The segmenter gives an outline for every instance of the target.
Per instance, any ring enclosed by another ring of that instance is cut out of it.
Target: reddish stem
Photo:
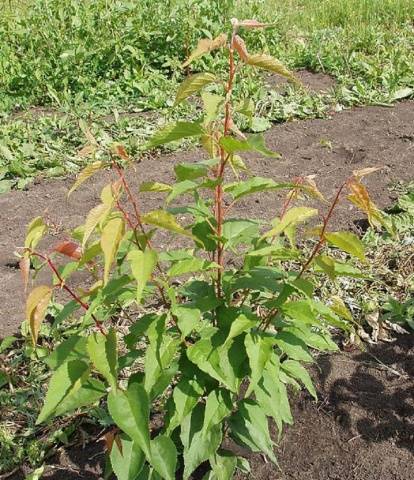
[[[44,255],[37,252],[31,251],[30,254],[36,256],[46,261],[49,267],[57,277],[59,282],[59,287],[64,289],[85,311],[89,310],[89,305],[82,300],[71,288],[66,285],[64,280],[61,276],[57,268],[52,261],[49,256]],[[103,335],[107,335],[103,327],[102,322],[98,320],[94,314],[91,314],[91,316],[94,321],[96,326],[100,331]]]
[[[224,264],[224,251],[223,244],[221,240],[224,217],[223,200],[223,189],[221,181],[216,187],[215,192],[215,214],[217,226],[216,231],[217,235],[219,238],[216,252],[217,262],[219,266],[217,269],[217,293],[218,297],[222,297],[222,272]],[[235,68],[233,42],[235,33],[235,31],[233,31],[229,49],[229,77],[226,88],[226,94],[225,113],[223,135],[224,136],[228,135],[231,127],[232,118],[231,107],[231,96],[235,74]],[[222,180],[224,175],[225,166],[229,156],[221,146],[220,149],[220,163],[217,168],[216,178]]]

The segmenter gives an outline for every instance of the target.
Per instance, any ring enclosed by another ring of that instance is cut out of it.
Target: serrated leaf
[[[245,151],[255,151],[262,154],[263,156],[273,158],[280,158],[281,156],[279,153],[271,151],[265,146],[265,142],[264,138],[262,134],[254,134],[249,136],[246,140],[240,140],[234,137],[228,136],[223,136],[220,140],[220,144],[227,153],[231,154],[236,152]]]
[[[141,192],[169,192],[173,189],[172,188],[171,186],[163,183],[155,182],[142,182],[139,188],[140,193]]]
[[[117,339],[115,330],[111,328],[106,335],[105,335],[100,332],[93,332],[89,337],[87,347],[90,358],[97,371],[103,375],[113,389],[115,389],[117,385],[118,365]]]
[[[192,233],[187,231],[176,222],[175,217],[171,214],[163,210],[156,210],[146,214],[141,217],[142,223],[147,224],[154,225],[161,228],[183,235],[187,236],[192,237]]]
[[[205,72],[195,74],[188,77],[183,81],[179,88],[176,96],[175,105],[176,105],[190,96],[195,93],[199,91],[207,85],[212,83],[216,81],[215,75],[210,73]]]
[[[251,372],[250,382],[246,395],[247,398],[254,390],[259,381],[262,377],[263,371],[270,357],[272,350],[272,344],[267,337],[263,337],[257,333],[251,332],[246,335],[244,342],[245,342],[247,355],[249,359],[249,364]]]
[[[111,206],[106,204],[100,204],[90,210],[87,216],[84,226],[84,231],[82,243],[82,248],[84,249],[89,238],[99,223],[103,221],[110,212]]]
[[[255,326],[258,326],[260,323],[260,318],[252,313],[246,316],[243,312],[232,321],[229,332],[224,345],[226,345],[234,338],[238,336],[242,333],[249,330]]]
[[[247,64],[256,67],[261,68],[265,70],[270,71],[286,78],[292,82],[296,84],[300,83],[291,71],[284,65],[282,63],[271,56],[266,54],[255,54],[251,55],[248,55],[248,57],[245,61]]]
[[[72,335],[56,347],[53,352],[44,359],[44,361],[51,369],[55,370],[61,366],[64,363],[71,360],[81,360],[87,363],[89,360],[87,352],[87,338],[75,335]]]
[[[331,310],[333,311],[341,317],[351,322],[353,321],[353,317],[352,314],[345,304],[341,298],[336,296],[332,296],[331,299],[332,303],[330,306]]]
[[[183,458],[184,456],[184,472],[183,479],[187,480],[191,474],[199,465],[205,461],[216,452],[222,440],[222,435],[220,426],[213,427],[204,435],[202,429],[203,425],[204,407],[200,402],[183,421],[181,427],[181,432],[180,436],[184,449]]]
[[[274,237],[286,230],[289,226],[294,225],[301,223],[318,214],[318,210],[313,208],[305,207],[293,207],[287,211],[280,221],[278,218],[275,222],[276,224],[274,228],[264,234],[262,238]]]
[[[364,246],[360,239],[353,233],[344,231],[345,232],[336,232],[326,233],[325,237],[329,243],[346,252],[358,258],[362,261],[365,261]]]
[[[256,221],[250,220],[228,219],[223,223],[223,228],[222,235],[225,240],[225,245],[229,248],[233,248],[241,244],[248,244],[252,243],[258,234],[259,225]]]
[[[127,258],[131,265],[132,274],[137,282],[137,291],[136,298],[137,304],[140,304],[145,287],[150,279],[157,263],[157,252],[154,250],[148,248],[144,251],[134,250],[129,252]]]
[[[175,166],[174,169],[176,176],[179,181],[189,180],[193,180],[208,175],[208,166],[204,164],[198,163],[183,163]]]
[[[94,174],[99,171],[105,166],[104,162],[100,161],[96,161],[86,166],[79,174],[75,182],[68,192],[67,196],[69,196],[82,184]]]
[[[168,270],[167,274],[170,276],[178,276],[183,275],[188,273],[192,273],[202,271],[206,271],[214,268],[218,268],[219,266],[217,263],[195,257],[191,259],[184,259],[176,263]]]
[[[129,384],[127,391],[117,389],[110,392],[108,396],[108,409],[111,416],[119,428],[125,432],[141,449],[145,454],[148,460],[151,460],[149,426],[149,400],[146,392],[143,386],[135,382]]]
[[[219,450],[216,454],[210,457],[210,463],[212,467],[212,471],[215,476],[215,480],[227,480],[232,479],[237,465],[237,457],[230,452]]]
[[[284,422],[291,425],[293,421],[286,388],[280,377],[280,368],[279,359],[275,353],[272,353],[271,357],[267,363],[262,376],[255,390],[255,396],[257,401],[265,415],[273,417],[279,430],[279,435],[281,434]]]
[[[307,370],[298,362],[294,360],[287,360],[281,363],[281,368],[288,374],[298,380],[300,380],[312,396],[317,400],[317,394],[311,378]]]
[[[25,248],[34,249],[37,245],[40,240],[43,236],[47,229],[47,225],[43,221],[42,217],[39,216],[32,220],[30,224],[28,225],[27,230],[25,241]]]
[[[322,254],[317,256],[314,260],[314,262],[320,269],[326,273],[331,280],[334,280],[336,276],[335,267],[335,260],[330,257],[326,255]]]
[[[187,60],[183,63],[182,67],[188,66],[191,62],[207,53],[208,53],[214,50],[222,47],[226,44],[227,40],[227,35],[223,33],[212,40],[210,39],[201,39],[198,43],[196,49],[192,52]]]
[[[218,112],[219,107],[225,100],[225,98],[219,95],[213,94],[209,92],[203,92],[201,96],[203,104],[203,108],[205,113],[204,122],[206,124],[208,124],[216,119]]]
[[[229,423],[231,431],[231,436],[239,443],[249,448],[255,452],[263,452],[277,465],[277,461],[273,451],[273,443],[270,437],[267,418],[262,409],[254,400],[242,400],[239,405],[238,411],[230,418]]]
[[[175,480],[175,473],[177,462],[177,450],[173,441],[167,435],[159,435],[151,441],[151,464],[154,468],[161,476],[164,480]]]
[[[44,319],[52,294],[52,289],[46,285],[41,285],[32,290],[27,299],[26,306],[26,318],[30,331],[33,344],[36,345],[41,325]]]
[[[183,180],[185,181],[178,182],[174,184],[171,191],[166,200],[167,204],[171,203],[174,199],[181,195],[191,192],[197,189],[198,188],[198,184],[197,183],[190,180]]]
[[[274,337],[274,341],[276,344],[289,358],[305,362],[313,362],[314,360],[310,354],[306,345],[302,340],[295,335],[285,331],[280,332]]]
[[[49,383],[48,389],[43,406],[36,421],[37,425],[44,422],[54,415],[58,406],[69,396],[75,394],[90,375],[90,367],[84,362],[80,360],[73,360],[65,363],[55,371]]]
[[[169,433],[175,429],[192,410],[196,405],[199,399],[203,393],[203,389],[199,383],[195,380],[188,379],[183,377],[175,387],[172,395],[175,407],[174,414],[169,423],[167,431]]]
[[[63,399],[56,408],[55,413],[56,416],[71,412],[81,407],[89,406],[95,404],[107,393],[106,388],[104,383],[94,378],[88,378],[81,386]]]
[[[244,196],[259,192],[266,191],[283,189],[287,188],[291,188],[292,184],[288,183],[278,183],[271,179],[258,177],[254,177],[245,181],[239,182],[235,182],[224,186],[224,191],[232,196],[234,200],[238,200]]]
[[[155,133],[148,143],[146,144],[145,149],[149,149],[153,148],[175,141],[185,138],[196,136],[201,136],[204,132],[201,125],[195,122],[188,122],[180,121],[173,124],[168,125],[159,131]]]
[[[118,480],[135,480],[145,464],[145,457],[141,449],[125,434],[121,434],[118,441],[115,440],[110,451],[110,459],[112,468]]]
[[[204,419],[202,429],[203,435],[207,435],[211,430],[213,428],[221,424],[224,418],[230,414],[233,407],[232,394],[227,390],[219,388],[221,389],[215,389],[211,391],[206,400]]]
[[[114,217],[107,222],[102,231],[100,243],[104,256],[104,284],[108,283],[111,266],[114,260],[124,233],[125,226],[123,218],[118,217]]]

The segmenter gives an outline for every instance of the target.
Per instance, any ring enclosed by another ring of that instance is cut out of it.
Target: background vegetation
[[[272,54],[294,69],[306,69],[333,75],[337,87],[325,94],[299,94],[293,90],[277,91],[264,84],[262,76],[251,71],[244,87],[258,106],[257,130],[266,129],[272,121],[325,115],[328,110],[359,104],[388,104],[396,99],[412,95],[414,84],[414,5],[411,0],[349,0],[345,2],[304,0],[173,0],[161,2],[150,0],[133,1],[117,0],[2,0],[0,23],[0,192],[23,187],[40,171],[50,177],[77,170],[82,163],[75,153],[84,140],[79,118],[93,124],[94,133],[99,136],[105,135],[123,142],[135,154],[154,128],[154,116],[141,114],[156,109],[160,119],[170,115],[171,94],[188,71],[179,66],[200,36],[213,37],[230,17],[253,18],[274,24],[274,28],[247,37],[252,49]],[[203,69],[221,70],[225,63],[216,56],[204,60]]]

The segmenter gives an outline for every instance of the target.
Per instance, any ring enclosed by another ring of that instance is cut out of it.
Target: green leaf
[[[150,447],[149,422],[149,400],[146,392],[143,386],[135,382],[128,384],[127,392],[119,389],[111,391],[108,396],[108,409],[110,414],[117,426],[127,434],[144,452],[148,460],[151,460]]]
[[[280,158],[281,156],[279,153],[271,151],[265,146],[265,142],[264,138],[262,134],[254,134],[249,136],[247,140],[240,140],[234,137],[228,136],[222,136],[219,142],[221,146],[227,153],[232,154],[237,152],[246,151],[255,151],[262,154],[263,156],[273,158]]]
[[[182,423],[183,419],[191,412],[196,405],[199,399],[203,393],[203,389],[199,383],[195,380],[188,379],[184,377],[180,381],[175,387],[173,393],[173,401],[175,406],[175,410],[168,426],[167,432],[169,433]]]
[[[53,375],[50,381],[44,404],[38,417],[36,423],[37,425],[44,422],[53,416],[54,416],[57,408],[68,396],[73,395],[79,390],[90,374],[90,367],[84,362],[80,360],[72,360],[65,363],[58,368]]]
[[[294,225],[301,223],[318,214],[318,210],[313,208],[305,207],[293,207],[287,211],[281,220],[277,219],[275,220],[276,226],[264,234],[262,238],[274,237],[278,235],[288,228],[289,226]]]
[[[362,261],[365,261],[364,246],[360,239],[353,233],[344,231],[345,232],[336,232],[326,233],[325,237],[329,243],[342,250],[358,258]]]
[[[175,105],[176,105],[198,91],[202,90],[203,87],[216,81],[215,75],[206,72],[204,73],[198,73],[190,76],[185,79],[182,83],[179,88],[176,96]]]
[[[191,233],[187,231],[176,222],[175,217],[171,214],[163,210],[156,210],[146,214],[141,217],[142,223],[147,224],[154,225],[161,228],[180,234],[187,236],[192,237]]]
[[[42,466],[36,469],[31,473],[25,477],[25,480],[39,480],[42,476],[44,472],[45,467],[42,464]]]
[[[176,317],[178,326],[182,333],[183,338],[187,337],[200,323],[201,319],[201,313],[199,309],[193,307],[193,306],[180,305],[175,307],[171,310],[172,314]]]
[[[204,132],[200,124],[195,122],[186,122],[180,121],[173,124],[168,125],[153,135],[149,142],[145,145],[144,149],[151,149],[170,142],[179,140],[190,137],[197,136],[201,136]]]
[[[290,70],[286,68],[283,64],[271,56],[266,54],[255,54],[247,56],[246,63],[252,66],[260,68],[277,74],[286,78],[294,83],[298,84],[299,82]]]
[[[202,259],[202,258],[193,257],[192,259],[184,259],[176,263],[168,270],[167,274],[170,276],[176,276],[202,271],[206,271],[214,268],[218,268],[219,266],[217,263]]]
[[[230,414],[233,407],[232,397],[231,393],[227,390],[221,388],[212,390],[208,396],[206,401],[204,418],[202,430],[203,435],[207,435],[213,428],[221,424],[224,418]]]
[[[316,325],[320,324],[320,323],[307,300],[299,300],[295,301],[285,302],[281,308],[284,314],[291,318],[296,322],[300,322],[304,324],[312,325]]]
[[[101,246],[104,256],[104,285],[108,282],[111,267],[123,236],[125,227],[123,218],[118,217],[114,217],[108,221],[103,229],[100,242]]]
[[[3,339],[0,343],[0,354],[11,348],[10,347],[19,339],[17,337],[11,336],[7,336],[3,338]]]
[[[151,277],[157,263],[157,255],[156,251],[148,248],[145,251],[133,250],[129,252],[127,258],[131,265],[131,270],[134,277],[137,282],[136,300],[138,305],[140,304],[144,290]]]
[[[280,435],[282,431],[283,423],[292,424],[293,421],[288,398],[286,386],[281,382],[280,374],[279,359],[275,353],[272,353],[271,357],[266,365],[262,376],[255,389],[255,397],[262,410],[265,415],[273,417],[279,430]]]
[[[311,378],[307,370],[298,362],[294,360],[286,360],[281,364],[281,368],[288,374],[298,380],[300,380],[312,396],[317,400],[317,396],[316,391]]]
[[[197,188],[198,184],[197,183],[190,180],[183,180],[185,181],[178,182],[174,184],[171,191],[166,200],[167,204],[171,202],[176,198],[181,195],[191,192]]]
[[[269,246],[258,249],[247,253],[247,256],[255,257],[259,257],[270,256],[274,260],[285,260],[298,259],[300,256],[300,252],[295,249],[282,247],[277,245],[269,245]]]
[[[212,467],[212,470],[217,480],[227,480],[232,479],[237,465],[237,457],[230,452],[224,450],[220,450],[216,454],[210,457],[210,463]]]
[[[247,398],[254,390],[257,384],[262,377],[263,371],[270,357],[272,350],[272,344],[267,337],[264,337],[257,333],[251,332],[246,335],[245,340],[246,351],[249,359],[249,364],[251,372],[250,384],[246,393]]]
[[[172,186],[163,183],[155,182],[142,182],[140,186],[139,191],[142,192],[169,192],[172,190]]]
[[[326,273],[331,280],[334,280],[336,276],[335,267],[335,263],[334,259],[326,255],[322,254],[319,254],[314,260],[314,262],[320,270]]]
[[[179,339],[166,334],[165,329],[166,316],[162,316],[155,322],[151,324],[147,332],[150,344],[147,348],[144,362],[145,368],[145,379],[144,386],[149,395],[151,394],[153,388],[162,375],[164,371],[167,371],[177,353],[177,349],[179,344]]]
[[[225,100],[225,98],[219,95],[213,94],[209,92],[203,92],[201,96],[202,98],[205,116],[204,120],[205,124],[209,124],[216,119],[219,107]]]
[[[268,178],[257,177],[253,177],[245,181],[239,182],[235,182],[224,186],[224,192],[231,194],[234,200],[238,200],[244,196],[259,192],[266,191],[283,189],[292,187],[292,184],[286,183],[278,183],[273,180]]]
[[[177,451],[174,443],[167,435],[159,435],[151,441],[151,464],[157,472],[161,475],[163,479],[170,480],[175,480],[175,473],[177,462]]]
[[[89,336],[87,346],[89,355],[92,362],[97,371],[103,375],[113,389],[117,387],[118,365],[117,338],[115,329],[111,328],[106,335],[96,331]]]
[[[113,470],[118,480],[135,480],[145,464],[145,457],[141,449],[125,434],[122,434],[118,437],[120,446],[116,440],[113,443],[110,455],[110,459]]]
[[[232,436],[236,442],[251,449],[254,452],[263,452],[277,465],[277,461],[273,451],[273,443],[270,437],[267,418],[262,409],[255,401],[247,399],[240,402],[238,410],[229,420],[229,424]]]
[[[56,407],[55,414],[57,416],[73,411],[79,408],[92,405],[99,401],[106,393],[106,387],[104,383],[94,378],[88,378],[81,386],[81,387],[63,399],[61,403]]]
[[[202,430],[203,426],[204,406],[199,403],[183,421],[181,427],[181,433],[180,437],[184,448],[184,472],[183,479],[187,480],[193,471],[202,463],[217,451],[222,440],[221,426],[217,425],[204,434]]]
[[[182,163],[184,164],[179,164],[174,167],[174,170],[179,181],[189,180],[193,180],[202,177],[206,176],[208,173],[208,169],[207,165],[199,163]]]
[[[256,221],[248,220],[229,219],[224,221],[223,226],[222,235],[225,240],[227,248],[233,248],[241,244],[250,244],[257,237],[259,229],[259,225]]]
[[[279,348],[289,357],[296,360],[307,362],[314,362],[313,357],[311,356],[305,343],[295,335],[285,331],[281,331],[274,337],[274,341]]]
[[[230,329],[224,345],[226,345],[234,338],[238,336],[242,333],[260,324],[260,318],[252,313],[247,316],[243,312],[232,321]]]

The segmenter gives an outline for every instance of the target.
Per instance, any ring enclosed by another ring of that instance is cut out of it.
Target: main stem
[[[228,159],[228,155],[224,149],[220,146],[220,162],[217,168],[216,178],[220,181],[215,190],[215,215],[217,226],[216,233],[219,238],[216,253],[216,259],[219,266],[217,269],[217,293],[218,297],[222,297],[222,275],[224,264],[224,252],[223,243],[221,239],[223,228],[224,215],[223,198],[223,190],[222,183],[224,175],[225,166]],[[235,68],[233,42],[236,31],[233,29],[229,50],[229,76],[226,88],[225,115],[224,121],[223,136],[225,136],[229,134],[231,128],[232,116],[232,109],[231,98],[235,74]]]

